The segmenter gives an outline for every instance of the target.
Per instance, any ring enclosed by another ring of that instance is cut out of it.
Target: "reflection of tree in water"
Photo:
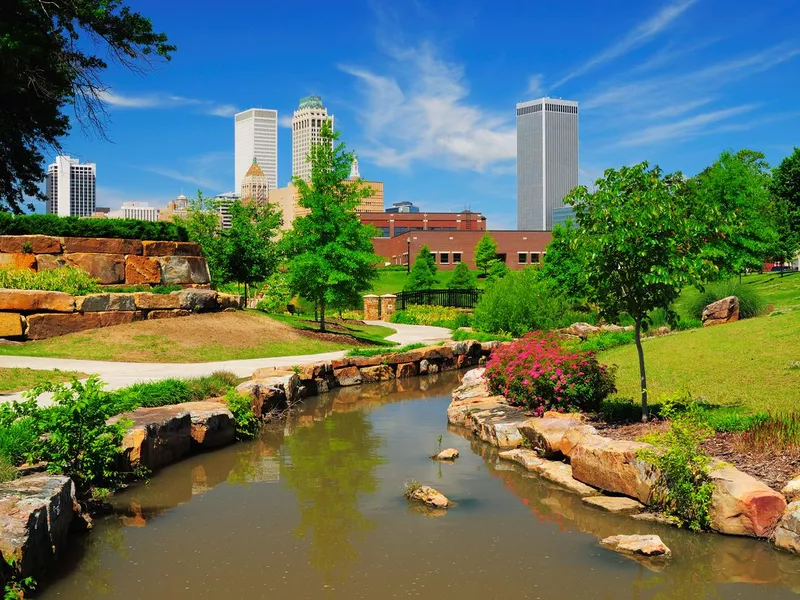
[[[309,561],[325,581],[347,578],[347,566],[359,559],[354,543],[360,535],[370,530],[375,524],[361,513],[358,507],[358,496],[375,492],[379,486],[375,473],[376,467],[385,461],[377,452],[383,440],[373,432],[372,425],[360,411],[332,415],[329,419],[312,428],[300,428],[287,438],[280,459],[281,481],[296,493],[301,519],[295,533],[298,538],[310,537]]]

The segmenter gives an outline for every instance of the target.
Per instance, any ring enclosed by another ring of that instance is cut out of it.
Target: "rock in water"
[[[433,457],[435,460],[446,461],[453,461],[459,457],[459,453],[457,449],[451,448],[443,450]]]
[[[618,535],[605,538],[601,541],[601,545],[623,554],[635,555],[649,557],[671,557],[671,551],[662,541],[658,535]]]
[[[426,485],[422,485],[406,491],[406,496],[408,499],[418,501],[430,507],[442,509],[450,507],[452,504],[447,497],[446,497],[438,491],[431,487]]]

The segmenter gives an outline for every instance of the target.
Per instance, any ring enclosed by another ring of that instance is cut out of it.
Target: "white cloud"
[[[381,166],[404,169],[416,162],[423,162],[445,168],[482,171],[495,164],[514,160],[516,155],[516,136],[512,112],[504,114],[487,110],[467,101],[468,90],[461,67],[441,60],[429,43],[415,47],[387,47],[387,53],[392,60],[387,64],[392,73],[380,74],[358,66],[342,65],[340,69],[356,78],[363,97],[363,106],[358,107],[357,112],[363,124],[367,146],[358,152]]]
[[[529,79],[527,93],[531,98],[536,99],[544,96],[543,78],[543,74],[533,74]]]
[[[278,119],[278,123],[280,127],[291,129],[292,127],[292,123],[293,115],[285,114],[281,114]]]
[[[570,80],[586,73],[599,66],[622,56],[634,49],[649,41],[668,27],[698,0],[676,0],[667,5],[651,18],[638,25],[623,38],[617,42],[575,69],[552,86],[554,88],[558,87]]]
[[[228,104],[224,104],[222,105],[214,106],[206,111],[206,113],[213,116],[226,117],[233,117],[236,113],[240,112],[236,106]]]
[[[620,141],[619,146],[639,146],[652,143],[695,137],[704,133],[711,133],[706,130],[706,126],[753,110],[758,105],[752,104],[747,104],[732,108],[704,113],[673,122],[644,128],[631,136]]]
[[[137,165],[138,169],[152,173],[202,189],[208,192],[221,192],[227,188],[222,181],[228,179],[230,168],[233,162],[231,152],[215,151],[183,159],[178,167],[166,167],[158,165]]]
[[[230,104],[219,104],[213,101],[166,94],[125,95],[107,90],[99,92],[100,99],[110,106],[123,109],[167,109],[185,106],[198,106],[202,113],[214,116],[225,117],[230,117],[240,110],[235,106]]]

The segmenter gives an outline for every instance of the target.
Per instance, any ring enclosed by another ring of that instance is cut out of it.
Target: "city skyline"
[[[278,112],[273,109],[264,109],[252,108],[234,115],[234,185],[233,190],[238,193],[243,180],[253,161],[257,161],[264,174],[271,190],[278,187]]]
[[[96,184],[97,168],[95,163],[81,163],[79,159],[66,155],[57,155],[53,163],[48,166],[45,184],[47,200],[45,213],[50,214],[55,214],[63,217],[68,216],[89,217],[95,212],[96,204]]]
[[[278,110],[278,185],[285,185],[291,176],[291,116],[301,96],[322,95],[349,150],[357,151],[362,174],[385,182],[388,203],[410,200],[424,210],[480,210],[503,229],[516,227],[515,104],[545,95],[581,101],[579,183],[590,184],[607,168],[649,160],[667,171],[695,175],[726,149],[750,148],[763,151],[773,166],[790,153],[800,136],[800,125],[791,93],[800,83],[800,46],[791,25],[800,14],[797,3],[779,0],[757,11],[730,11],[722,0],[620,2],[610,8],[579,0],[569,15],[570,44],[563,44],[564,13],[555,6],[534,7],[505,1],[467,0],[457,11],[422,2],[399,13],[391,3],[354,0],[349,19],[325,3],[268,7],[246,1],[242,8],[263,28],[258,40],[243,35],[235,48],[209,47],[198,34],[241,32],[238,11],[218,11],[212,23],[202,10],[187,12],[179,3],[152,3],[146,8],[156,27],[169,33],[179,49],[174,58],[143,79],[112,66],[108,72],[109,143],[76,128],[64,142],[64,154],[102,160],[97,201],[116,207],[123,201],[147,201],[158,206],[182,192],[192,197],[198,188],[210,195],[235,190],[231,118],[252,105]],[[272,54],[268,71],[241,56]],[[302,40],[290,54],[282,51],[289,40]],[[537,36],[529,36],[532,22],[537,23]],[[195,76],[200,63],[206,76]]]

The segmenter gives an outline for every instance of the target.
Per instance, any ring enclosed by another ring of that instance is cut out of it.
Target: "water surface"
[[[261,439],[194,457],[162,470],[147,483],[139,484],[114,497],[115,514],[98,520],[92,534],[76,538],[59,577],[42,592],[41,598],[81,599],[330,598],[425,598],[475,600],[506,598],[578,599],[797,598],[791,588],[800,590],[800,559],[774,551],[768,544],[747,539],[685,533],[671,528],[610,515],[582,505],[581,499],[496,458],[496,450],[455,429],[448,429],[445,411],[459,374],[447,373],[436,376],[339,390],[315,400],[283,430],[266,434]],[[616,533],[658,533],[676,555],[661,572],[599,547],[598,538]],[[441,514],[422,511],[402,498],[404,482],[412,479],[435,486],[457,504]],[[427,457],[438,449],[438,435],[442,436],[442,447],[456,447],[462,455],[454,464],[435,463]]]

